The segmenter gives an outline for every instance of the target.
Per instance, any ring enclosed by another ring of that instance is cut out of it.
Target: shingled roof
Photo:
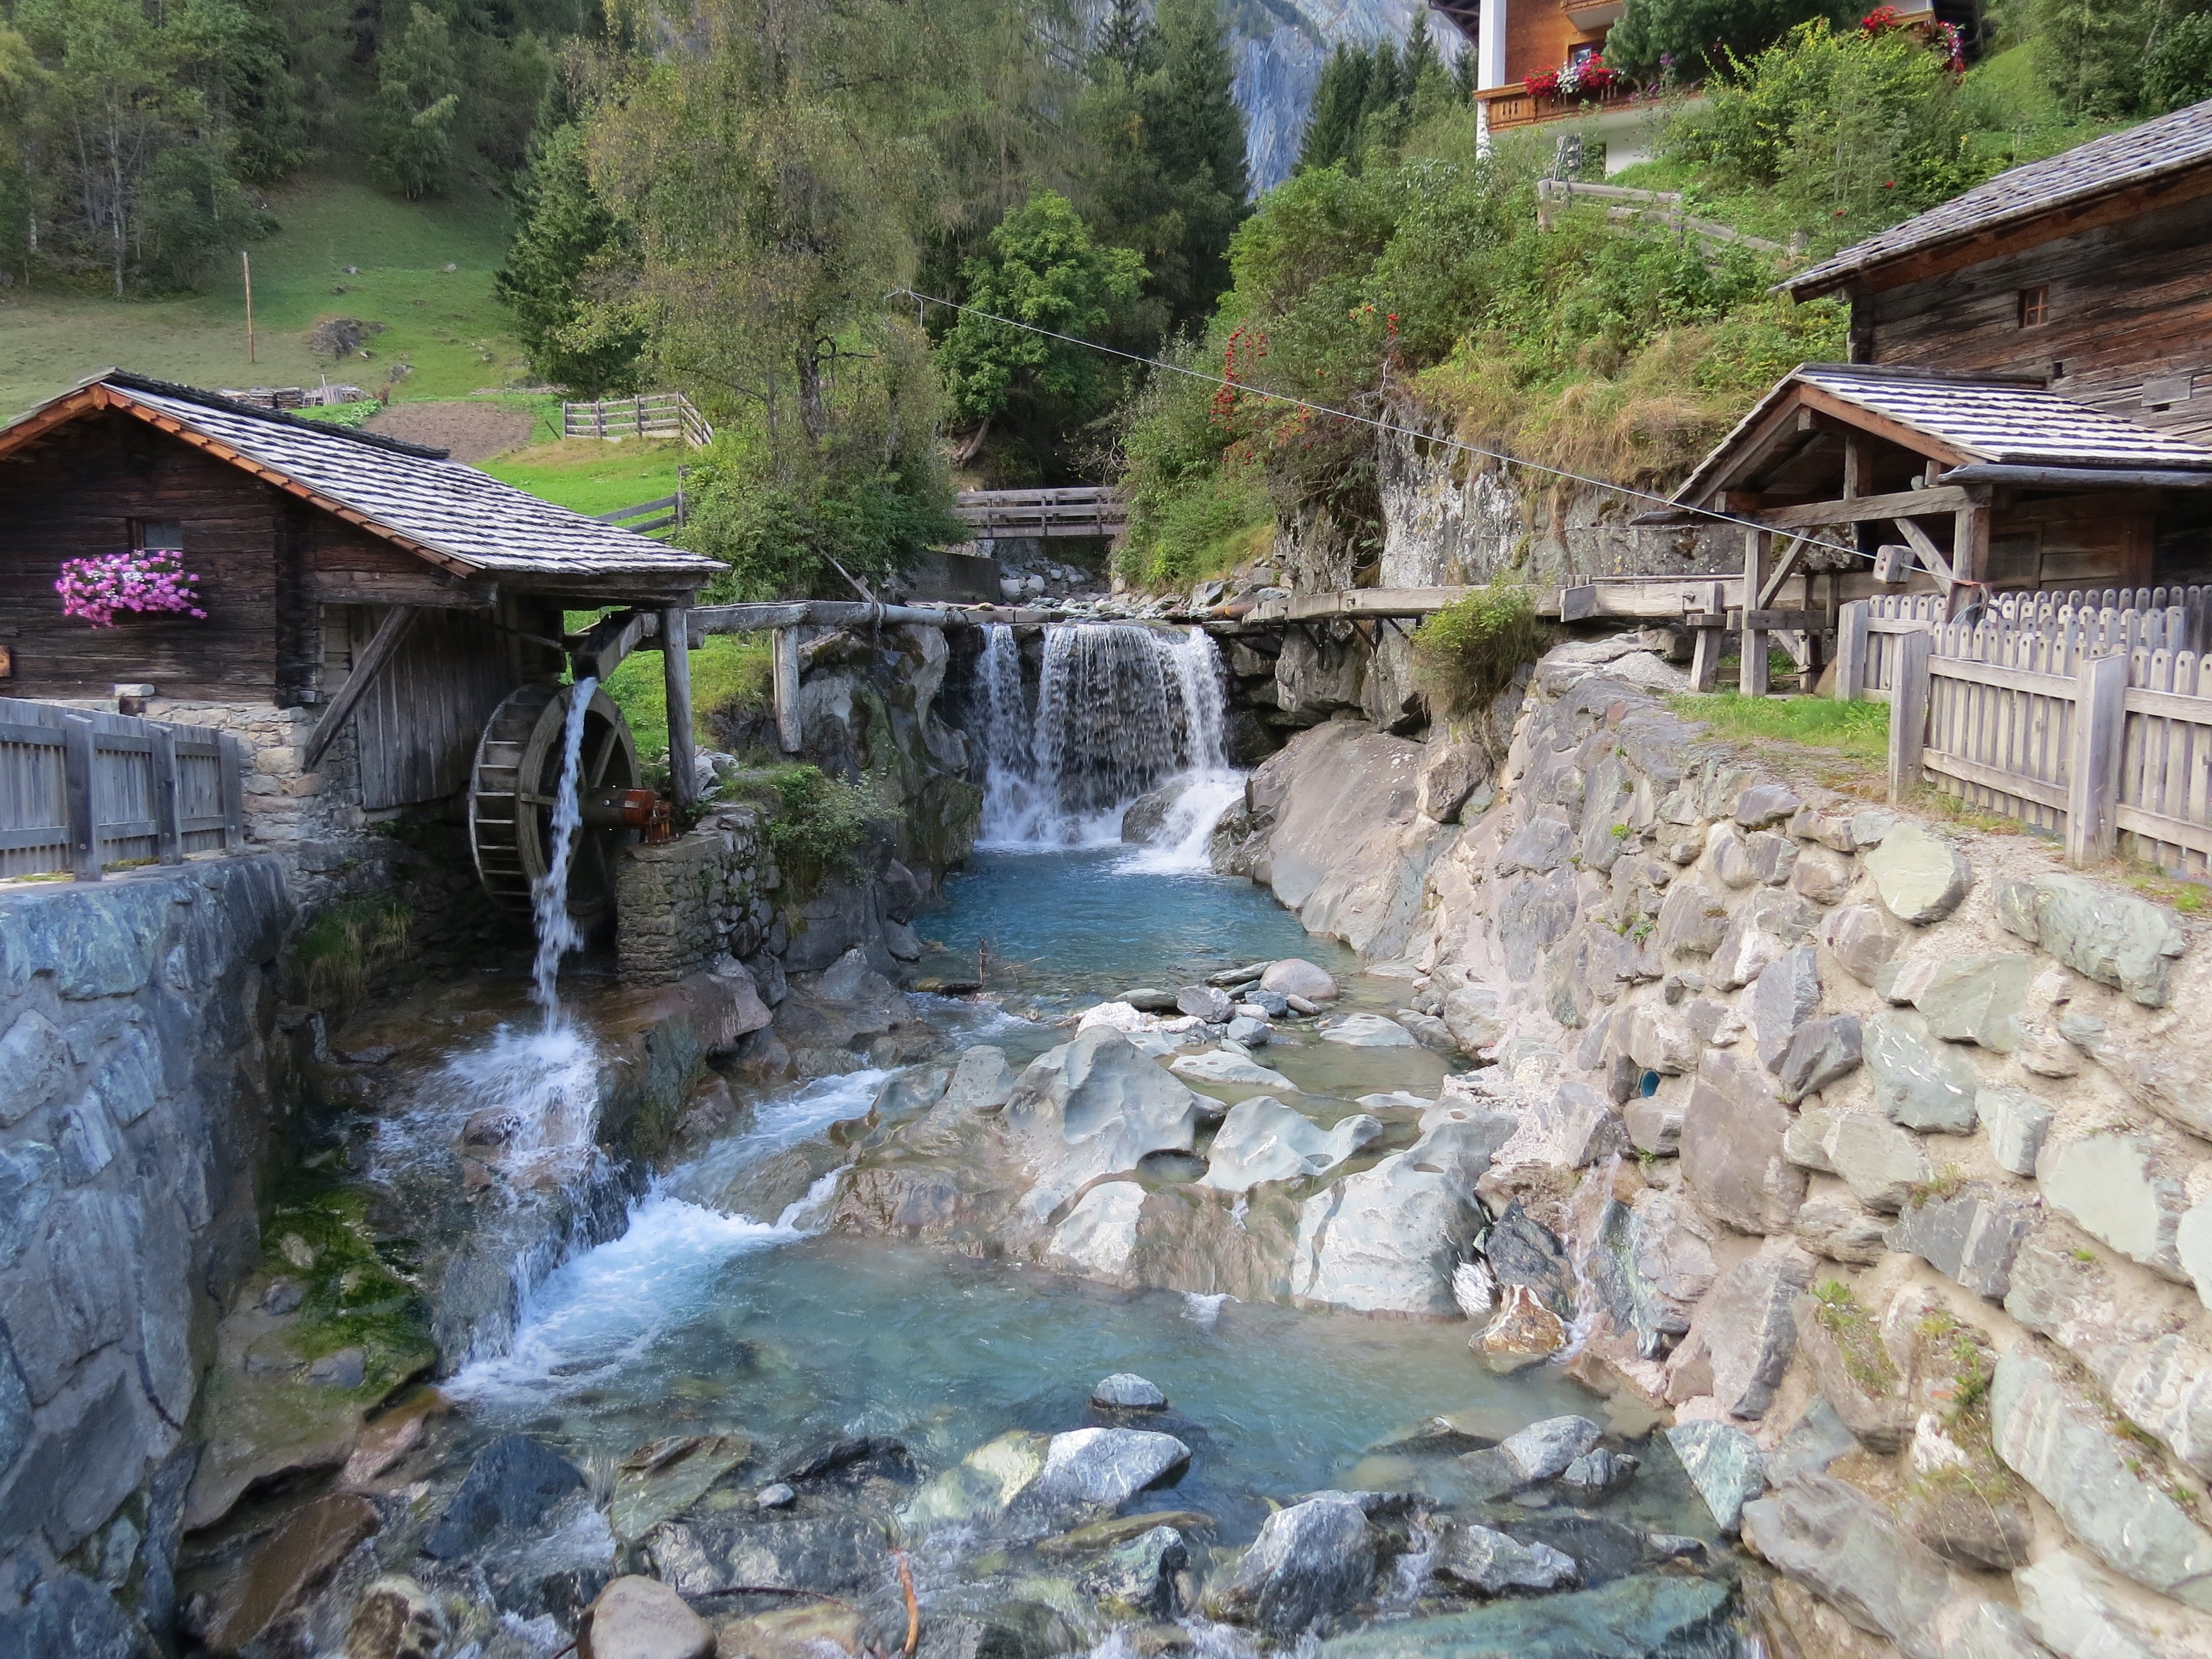
[[[2212,164],[2212,100],[2208,100],[2009,171],[1788,278],[1780,287],[1801,300],[1831,292],[1856,276],[1906,256],[2028,221],[2040,215],[2084,204],[2121,190]]]
[[[1783,379],[1708,455],[1674,497],[1685,506],[1699,501],[1747,439],[1796,387],[1808,386],[1929,440],[1930,451],[1946,452],[1950,465],[1983,464],[2089,470],[2212,471],[2212,449],[2057,395],[2032,381],[1955,378],[1928,371],[1863,365],[1804,364]]]
[[[718,562],[560,507],[447,458],[447,452],[234,402],[211,392],[110,369],[0,427],[0,455],[92,409],[116,409],[137,416],[422,555],[455,574],[525,580],[527,586],[558,586],[572,577],[582,589],[604,580],[676,590],[693,589],[722,571]]]

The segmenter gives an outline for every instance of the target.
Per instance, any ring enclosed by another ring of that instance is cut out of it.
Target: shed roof
[[[212,392],[110,369],[0,427],[0,455],[81,415],[103,407],[128,412],[459,574],[507,578],[531,586],[590,586],[601,582],[679,590],[695,588],[723,569],[719,562],[556,506],[447,458],[447,452],[231,401]]]
[[[1928,371],[1869,365],[1802,364],[1777,384],[1707,456],[1674,495],[1685,506],[1702,500],[1747,440],[1782,404],[1807,387],[1926,441],[1928,451],[1955,465],[1972,463],[2090,470],[2191,471],[2212,471],[2212,449],[2057,395],[2034,381],[1954,377]]]
[[[2212,100],[2207,100],[2008,171],[1788,278],[1781,286],[1801,300],[1832,291],[1854,277],[1905,256],[2030,221],[2039,215],[2082,205],[2124,189],[2212,164]]]

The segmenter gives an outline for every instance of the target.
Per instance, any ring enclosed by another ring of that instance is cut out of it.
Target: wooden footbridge
[[[1066,487],[961,492],[956,499],[956,514],[975,529],[977,539],[1083,538],[1117,538],[1127,531],[1127,508],[1118,490],[1109,487]]]

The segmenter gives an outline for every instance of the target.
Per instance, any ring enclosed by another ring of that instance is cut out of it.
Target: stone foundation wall
[[[249,855],[137,872],[94,884],[17,885],[0,893],[0,1651],[33,1654],[141,1652],[144,1629],[167,1630],[173,1598],[171,1571],[194,1459],[184,1443],[223,1301],[258,1256],[253,1176],[261,1166],[281,1066],[274,973],[291,913],[277,860]]]
[[[747,960],[769,946],[779,930],[774,898],[781,877],[755,808],[732,805],[714,808],[693,831],[662,845],[627,848],[618,873],[617,955],[619,974],[626,983],[646,985],[670,982],[708,969],[726,955]]]
[[[1523,1129],[1478,1188],[1493,1216],[1515,1202],[1559,1240],[1577,1268],[1574,1316],[1591,1322],[1575,1374],[1672,1413],[1669,1438],[1698,1486],[1780,1580],[1758,1595],[1780,1652],[1852,1650],[1926,1659],[2212,1654],[2212,958],[2200,924],[2105,873],[2068,871],[2052,843],[1894,811],[1845,763],[1780,746],[1715,743],[1651,693],[1659,664],[1567,647],[1537,669],[1501,769],[1469,796],[1454,744],[1408,742],[1346,721],[1304,734],[1262,772],[1218,854],[1405,980],[1405,1023],[1488,1063],[1449,1085],[1516,1112]]]

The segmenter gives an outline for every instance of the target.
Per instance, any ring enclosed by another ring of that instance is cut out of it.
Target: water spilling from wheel
[[[533,966],[534,999],[544,1012],[544,1030],[551,1033],[562,1023],[557,981],[561,959],[585,942],[568,908],[568,881],[581,817],[580,781],[586,720],[598,682],[588,676],[575,683],[569,691],[563,730],[561,768],[550,826],[552,834],[546,872],[532,884],[532,912],[537,945]]]
[[[1006,624],[989,626],[979,675],[987,771],[981,841],[988,847],[1044,848],[1118,844],[1129,805],[1164,787],[1173,794],[1161,831],[1136,859],[1160,871],[1202,868],[1211,830],[1243,781],[1225,758],[1224,671],[1216,643],[1199,628],[1172,633],[1127,623],[1079,623],[1048,627],[1032,694],[1017,636]]]

